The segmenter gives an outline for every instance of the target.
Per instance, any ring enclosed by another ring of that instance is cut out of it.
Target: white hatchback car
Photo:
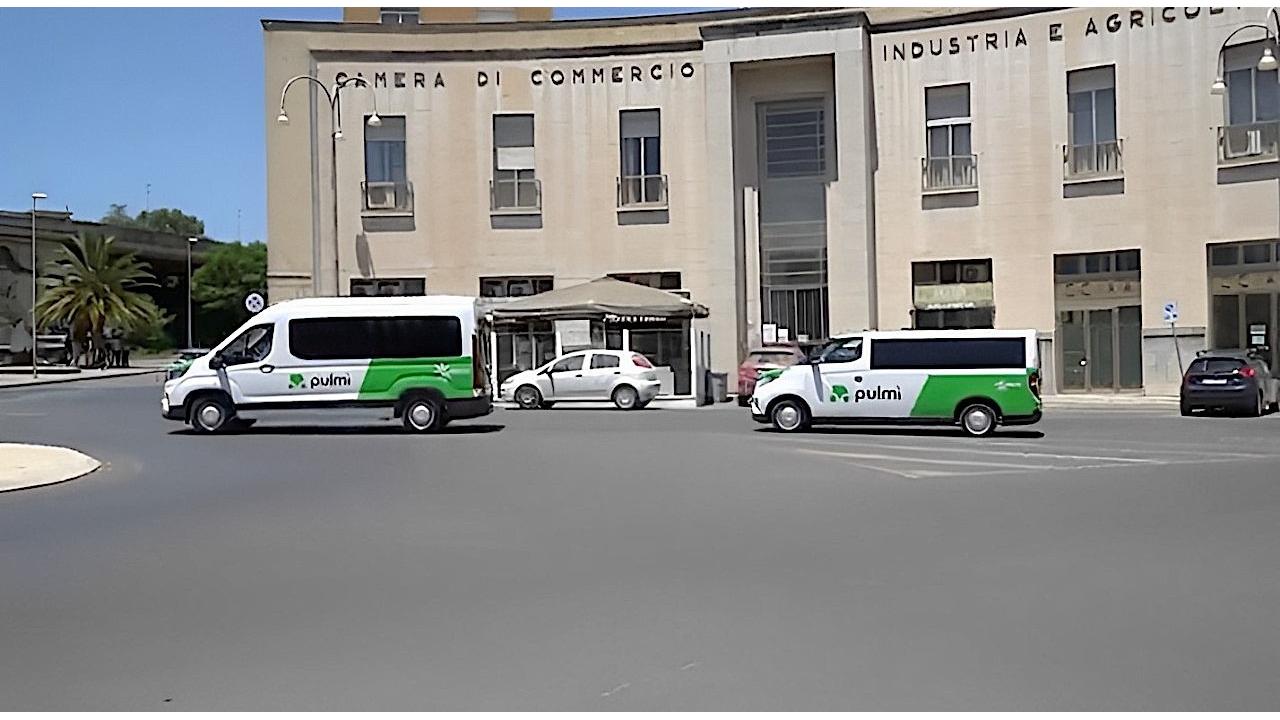
[[[610,400],[619,408],[625,410],[645,407],[660,391],[661,383],[651,362],[641,354],[617,350],[588,350],[570,353],[555,359],[541,367],[515,374],[501,384],[499,395],[503,400],[513,400],[523,409],[548,408],[559,401],[595,401]]]

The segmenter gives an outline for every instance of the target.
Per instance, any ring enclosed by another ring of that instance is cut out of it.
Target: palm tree
[[[73,342],[92,349],[91,357],[102,354],[105,348],[104,334],[107,327],[127,332],[154,319],[156,307],[151,298],[137,289],[156,285],[146,262],[137,261],[131,253],[112,255],[113,237],[80,234],[71,244],[58,247],[54,258],[43,271],[41,279],[45,289],[37,304],[37,314],[41,326],[60,325],[68,327]]]

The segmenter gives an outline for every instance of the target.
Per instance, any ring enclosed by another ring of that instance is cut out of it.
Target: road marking
[[[1036,470],[1053,469],[1072,469],[1071,467],[1063,468],[1056,466],[1030,465],[984,461],[973,461],[921,458],[911,458],[893,455],[888,455],[869,453],[854,453],[798,448],[799,452],[845,458],[875,460],[883,460],[912,463],[951,465],[969,465],[973,466]]]
[[[935,447],[923,448],[912,446],[891,445],[875,444],[874,449],[959,453],[964,453],[978,455],[989,455],[1023,457],[1040,457],[1060,459],[1091,460],[1116,463],[1151,464],[1163,464],[1161,460],[1146,458],[1134,458],[1088,455],[1017,451],[982,450],[954,445],[947,447]],[[847,445],[843,443],[825,443],[818,441],[803,440],[800,442],[842,445]]]

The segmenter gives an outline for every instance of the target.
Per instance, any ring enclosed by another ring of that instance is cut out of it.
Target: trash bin
[[[716,373],[714,372],[710,374],[710,390],[711,402],[715,403],[728,402],[727,383],[727,373]]]

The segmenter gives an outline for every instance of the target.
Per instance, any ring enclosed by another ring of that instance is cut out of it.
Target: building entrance
[[[1062,370],[1062,388],[1067,391],[1111,391],[1123,389],[1137,389],[1142,387],[1141,334],[1141,308],[1137,306],[1123,306],[1105,309],[1060,311],[1059,316],[1058,336],[1060,345],[1060,366]]]
[[[1209,252],[1210,287],[1212,292],[1211,345],[1213,349],[1252,349],[1258,351],[1273,369],[1280,363],[1280,243],[1258,242],[1211,245]]]
[[[1064,392],[1111,392],[1142,389],[1143,385],[1142,326],[1139,255],[1137,249],[1111,252],[1055,256],[1055,301],[1057,308],[1056,346],[1059,371],[1059,388]]]

